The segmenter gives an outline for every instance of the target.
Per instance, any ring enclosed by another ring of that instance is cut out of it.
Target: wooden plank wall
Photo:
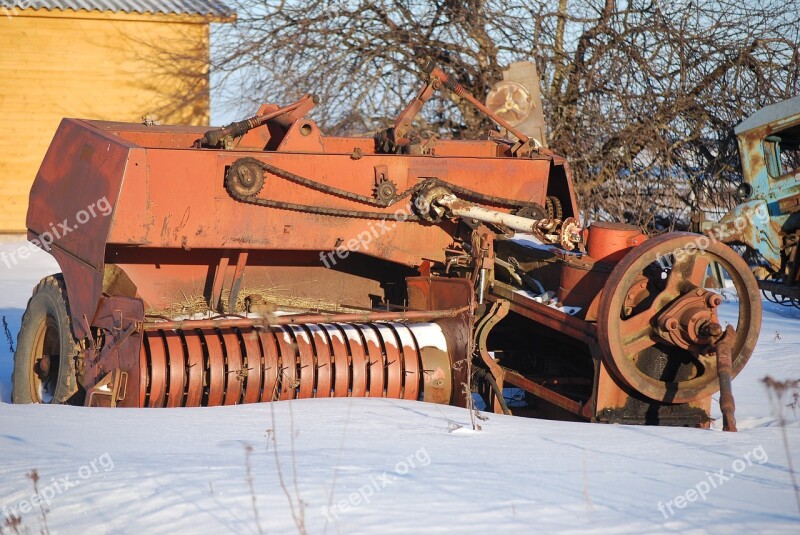
[[[70,117],[139,122],[146,115],[153,115],[167,123],[192,124],[209,124],[208,70],[208,21],[201,17],[64,11],[25,10],[12,17],[0,17],[0,232],[24,232],[29,190],[45,152],[62,117]]]

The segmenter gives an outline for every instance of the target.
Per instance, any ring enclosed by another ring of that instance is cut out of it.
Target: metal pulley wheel
[[[705,397],[719,390],[715,347],[725,327],[719,320],[717,309],[724,300],[731,300],[739,307],[734,329],[732,378],[736,376],[752,354],[761,324],[761,302],[757,283],[746,263],[729,247],[719,242],[709,244],[707,237],[682,232],[665,234],[649,240],[631,250],[614,268],[604,288],[600,302],[597,324],[598,338],[605,364],[617,379],[651,399],[668,403],[685,403]],[[717,262],[724,271],[729,286],[723,290],[704,289],[707,271],[712,262]]]
[[[265,182],[264,172],[261,166],[261,162],[254,158],[247,157],[239,159],[232,163],[225,175],[225,184],[228,190],[232,193],[247,197],[257,195],[261,190]]]

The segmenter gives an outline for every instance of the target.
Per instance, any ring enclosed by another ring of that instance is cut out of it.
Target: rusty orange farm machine
[[[32,186],[27,223],[29,239],[54,256],[62,271],[38,283],[23,318],[14,362],[13,401],[128,407],[195,407],[323,397],[383,397],[468,406],[476,393],[496,412],[590,421],[691,426],[707,426],[712,395],[719,391],[726,429],[735,429],[731,381],[752,354],[760,325],[758,287],[745,263],[721,242],[698,247],[700,236],[677,232],[648,239],[637,227],[603,222],[581,228],[568,163],[496,116],[438,68],[421,61],[425,84],[391,127],[371,137],[326,137],[306,115],[318,100],[310,94],[289,106],[263,105],[253,117],[221,128],[149,125],[63,119]],[[510,133],[506,138],[493,131],[482,140],[422,139],[411,131],[412,120],[436,90],[457,92]],[[724,291],[704,288],[711,263],[727,273]],[[723,299],[734,302],[728,323],[718,316]],[[521,393],[513,404],[503,397],[510,387]]]

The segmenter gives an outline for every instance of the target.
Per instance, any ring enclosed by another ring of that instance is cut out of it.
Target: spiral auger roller
[[[141,353],[141,374],[143,386],[140,390],[138,404],[143,407],[186,407],[230,405],[293,399],[337,397],[382,397],[413,400],[449,397],[450,385],[444,383],[441,357],[442,347],[421,346],[419,340],[434,340],[436,346],[447,346],[440,328],[435,323],[405,324],[394,322],[367,323],[317,323],[282,325],[268,327],[180,330],[145,330]]]

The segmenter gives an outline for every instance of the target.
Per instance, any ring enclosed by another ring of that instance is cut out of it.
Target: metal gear
[[[538,206],[534,203],[515,200],[484,194],[434,178],[424,180],[395,195],[394,199],[388,203],[369,196],[362,195],[331,186],[293,173],[250,157],[238,159],[226,172],[225,179],[226,186],[231,196],[241,202],[266,207],[332,216],[377,219],[386,219],[387,212],[355,210],[298,204],[256,197],[256,194],[240,193],[239,188],[235,187],[236,179],[230,178],[234,186],[228,186],[231,170],[238,163],[249,162],[258,166],[260,170],[286,180],[323,192],[372,206],[383,207],[390,206],[409,196],[417,195],[424,189],[439,185],[445,186],[455,194],[462,195],[466,198],[497,205],[513,207]],[[421,218],[415,214],[408,214],[407,221],[417,221]]]
[[[238,159],[231,165],[226,173],[225,180],[226,187],[231,193],[246,197],[251,197],[257,195],[263,187],[265,182],[264,172],[260,161],[254,158],[247,157]]]
[[[527,218],[537,220],[544,219],[550,217],[547,213],[544,208],[536,204],[531,206],[527,206],[520,208],[514,212],[514,215]]]
[[[563,215],[563,211],[561,202],[557,197],[553,196],[546,197],[546,202],[545,207],[548,217],[552,219],[562,219]]]
[[[582,236],[582,230],[577,219],[570,217],[562,222],[559,238],[560,245],[569,252],[577,248],[581,244]]]
[[[397,186],[390,180],[383,180],[374,185],[374,195],[376,199],[384,203],[390,203],[397,196]]]

